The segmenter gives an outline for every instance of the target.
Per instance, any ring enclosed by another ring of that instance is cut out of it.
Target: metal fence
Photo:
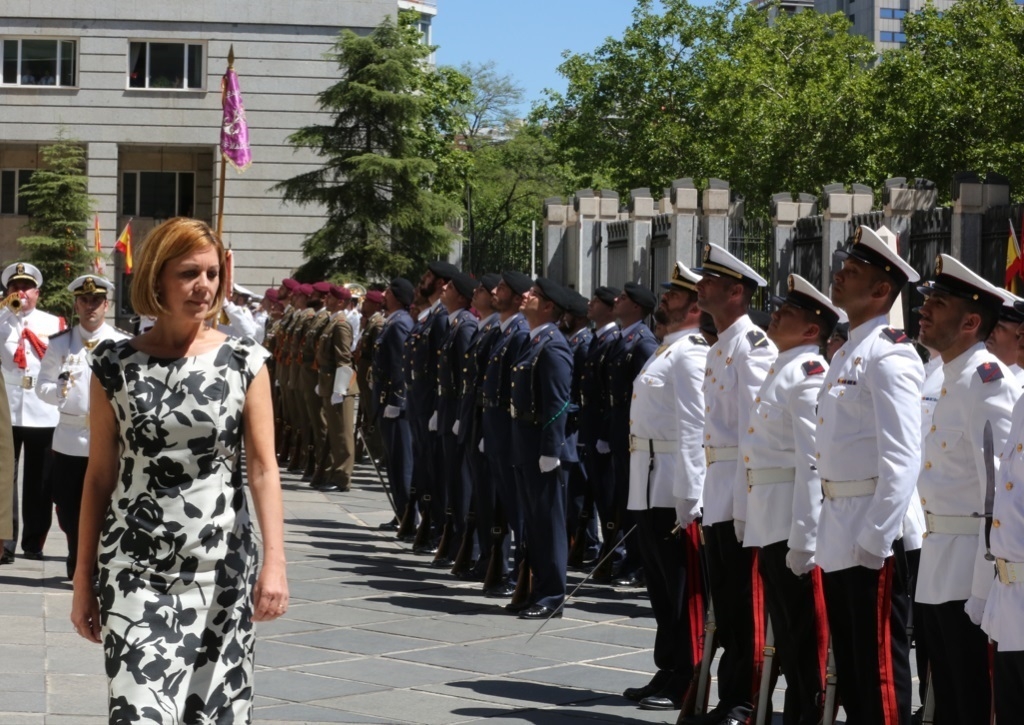
[[[531,241],[529,232],[524,234],[502,231],[484,240],[479,240],[475,243],[466,242],[463,252],[463,270],[478,277],[485,273],[506,270],[529,270],[531,261]],[[542,249],[538,245],[537,258],[542,260]]]
[[[821,286],[823,270],[822,253],[823,231],[823,217],[818,215],[798,219],[791,237],[791,245],[792,255],[790,267],[791,272],[797,274],[806,279],[817,288]]]
[[[1019,245],[1021,241],[1021,226],[1024,221],[1024,203],[993,207],[986,211],[982,219],[981,244],[981,268],[979,273],[992,283],[1004,288],[1007,256],[1007,247],[1010,235],[1011,225]]]
[[[773,289],[777,271],[775,267],[774,230],[769,219],[761,217],[731,217],[729,227],[728,251],[748,265],[768,281],[768,288],[759,290],[752,300],[752,305],[758,309],[768,309],[770,290]]]

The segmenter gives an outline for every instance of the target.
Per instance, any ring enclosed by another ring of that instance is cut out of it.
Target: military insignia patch
[[[747,333],[747,338],[753,349],[767,347],[769,343],[768,338],[762,330],[759,329],[753,330]]]
[[[893,343],[905,343],[910,342],[910,338],[901,330],[889,327],[882,330],[882,334]]]
[[[825,373],[825,368],[820,361],[814,360],[810,360],[802,364],[803,370],[807,376],[819,375]]]
[[[1002,371],[998,365],[990,362],[978,366],[977,371],[983,383],[988,383],[1000,380],[1004,377]]]
[[[935,262],[935,274],[938,275],[942,274],[943,265],[942,258],[941,254],[937,256]]]
[[[857,245],[861,243],[862,233],[862,227],[858,226],[853,239],[853,246]]]
[[[787,283],[788,291],[792,292],[795,286],[794,279],[793,275],[791,273],[788,277]]]
[[[710,245],[705,247],[703,258],[702,260],[706,262],[710,260],[712,249]]]
[[[707,340],[701,335],[691,335],[690,338],[691,343],[696,344],[694,345],[708,346]]]

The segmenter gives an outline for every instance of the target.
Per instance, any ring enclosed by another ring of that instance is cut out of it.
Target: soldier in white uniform
[[[702,391],[708,346],[699,329],[700,311],[696,303],[696,286],[701,278],[678,261],[653,316],[665,332],[661,343],[633,383],[633,394],[630,409],[630,464],[627,509],[631,511],[637,526],[636,535],[645,575],[645,583],[657,625],[654,654],[657,672],[647,686],[627,689],[623,695],[646,709],[675,709],[680,707],[699,658],[697,640],[703,628],[702,616],[692,622],[687,602],[691,587],[702,580],[694,532],[683,532],[698,517],[706,467],[701,441],[704,419],[704,396]]]
[[[230,300],[225,299],[222,311],[223,315],[218,329],[228,335],[244,338],[257,339],[257,323],[248,305],[253,293],[241,285],[233,284],[232,296]]]
[[[122,340],[127,336],[103,321],[108,309],[108,294],[114,287],[109,281],[99,276],[86,274],[77,278],[66,288],[74,295],[74,310],[79,323],[51,337],[36,383],[36,391],[40,399],[56,407],[59,412],[59,421],[54,432],[52,443],[53,457],[50,470],[49,489],[56,508],[58,521],[67,538],[69,554],[67,560],[68,579],[72,579],[77,559],[78,525],[83,482],[88,461],[89,439],[89,403],[91,372],[88,362],[89,353],[101,340]]]
[[[1006,290],[996,288],[1002,299],[1002,304],[999,311],[999,319],[985,343],[987,350],[994,355],[1009,368],[1016,378],[1024,384],[1024,371],[1018,362],[1018,342],[1017,331],[1020,325],[1024,320],[1024,314],[1016,310],[1015,303],[1024,301],[1020,298]]]
[[[860,227],[839,271],[833,276],[832,301],[850,317],[850,338],[834,356],[819,399],[816,458],[825,498],[819,520],[816,561],[823,571],[825,597],[837,671],[839,694],[851,725],[873,725],[910,722],[911,682],[907,628],[910,605],[907,565],[900,536],[921,465],[920,398],[923,380],[922,361],[904,333],[889,327],[886,316],[907,281],[917,282],[920,276],[868,227]]]
[[[936,263],[936,277],[932,285],[918,288],[925,296],[920,322],[920,342],[940,354],[943,361],[943,384],[924,443],[924,462],[917,487],[925,513],[927,534],[923,543],[915,596],[922,617],[914,626],[923,628],[929,649],[937,723],[987,723],[990,719],[990,699],[978,695],[990,690],[986,636],[979,627],[992,578],[992,564],[984,559],[983,524],[976,515],[985,505],[986,472],[982,441],[986,423],[991,423],[994,445],[1001,451],[1009,431],[1011,410],[1021,391],[1010,369],[984,347],[997,321],[1002,300],[999,290],[948,255],[940,255]]]
[[[768,283],[751,268],[718,245],[710,244],[705,249],[697,290],[699,307],[713,317],[719,337],[708,353],[704,381],[705,410],[704,443],[707,471],[703,493],[703,528],[706,547],[709,579],[719,638],[724,650],[718,668],[719,705],[700,719],[684,718],[682,723],[744,722],[752,710],[760,678],[764,634],[763,599],[753,550],[742,548],[747,496],[745,468],[738,459],[740,428],[746,426],[748,413],[778,351],[747,313],[754,291]]]
[[[999,457],[991,525],[991,553],[995,558],[995,578],[991,579],[981,627],[995,643],[994,680],[995,712],[997,723],[1016,722],[1024,710],[1024,627],[1020,626],[1024,618],[1024,484],[1024,395],[1013,407],[1010,431]],[[1024,324],[1018,330],[1019,344],[1024,355]],[[1024,303],[1017,303],[1018,310],[1024,313]]]
[[[821,484],[814,463],[818,396],[828,365],[819,352],[839,321],[839,310],[816,288],[799,275],[789,275],[787,297],[772,297],[776,307],[767,334],[780,350],[750,410],[748,426],[740,433],[740,451],[746,468],[747,516],[743,546],[759,547],[758,562],[780,662],[787,683],[784,720],[795,725],[817,725],[820,719],[819,694],[824,690],[826,662],[822,656],[828,646],[827,625],[820,571],[815,565],[817,526],[821,503]]]
[[[36,309],[43,274],[29,263],[15,263],[4,269],[0,279],[10,300],[16,294],[20,309],[9,303],[0,313],[0,363],[7,391],[15,450],[15,472],[24,453],[24,464],[20,502],[22,521],[21,545],[25,558],[39,560],[43,558],[42,549],[52,521],[52,503],[47,486],[48,464],[53,432],[58,420],[57,408],[37,398],[35,384],[50,336],[64,329],[65,321],[61,318]],[[5,543],[1,563],[14,561],[15,542],[18,532],[18,488],[15,482],[14,537]]]

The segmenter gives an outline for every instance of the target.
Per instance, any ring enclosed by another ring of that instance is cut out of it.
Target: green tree
[[[447,224],[459,215],[458,198],[465,174],[463,152],[454,145],[460,122],[455,108],[468,90],[468,81],[452,70],[434,71],[425,64],[432,49],[422,44],[414,23],[415,13],[401,13],[397,24],[388,18],[365,38],[345,29],[328,57],[339,65],[341,79],[317,96],[320,108],[331,114],[331,122],[303,127],[288,138],[294,146],[313,150],[324,162],[320,167],[275,185],[287,202],[321,205],[326,213],[325,224],[305,240],[303,248],[307,261],[297,273],[301,278],[326,277],[343,271],[365,277],[398,274],[447,252],[453,238]]]
[[[867,98],[874,115],[883,119],[872,158],[876,181],[894,175],[924,177],[936,182],[941,198],[948,199],[952,176],[960,170],[997,171],[1011,178],[1011,189],[1024,190],[1024,169],[1021,164],[1024,148],[1024,97],[1019,90],[1024,86],[1024,18],[1018,5],[1007,0],[961,0],[939,13],[932,4],[903,18],[907,41],[903,48],[885,52],[873,72],[875,89]]]
[[[33,235],[19,238],[19,245],[29,253],[28,261],[38,267],[43,277],[39,307],[70,318],[73,308],[73,296],[65,289],[71,281],[88,270],[93,257],[86,247],[85,236],[93,206],[87,191],[88,181],[85,171],[86,151],[77,141],[66,137],[62,128],[54,144],[44,147],[41,152],[43,164],[18,192],[26,201],[29,217],[28,226]]]

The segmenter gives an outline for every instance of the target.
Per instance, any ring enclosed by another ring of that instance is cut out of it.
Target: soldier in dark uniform
[[[373,351],[376,339],[384,323],[384,316],[381,311],[383,304],[383,292],[379,290],[369,290],[366,295],[361,306],[362,319],[361,330],[354,355],[355,366],[359,395],[359,405],[356,426],[362,433],[362,438],[357,440],[356,461],[360,461],[360,454],[369,455],[376,460],[381,460],[383,451],[383,443],[379,429],[376,424],[378,413],[374,397],[371,392],[372,387],[371,374]],[[370,450],[360,451],[359,440],[364,442]]]
[[[511,433],[512,423],[509,409],[511,368],[528,340],[529,327],[519,310],[524,296],[532,286],[532,281],[526,274],[506,270],[494,290],[493,303],[499,315],[499,327],[488,355],[482,383],[482,421],[483,437],[479,447],[485,455],[497,490],[497,508],[495,526],[505,532],[506,525],[516,539],[516,564],[520,559],[518,548],[523,536],[521,519],[518,509],[514,466],[510,464],[512,453]],[[485,595],[497,598],[510,597],[514,589],[508,580],[508,568],[507,557],[500,561],[500,582],[485,591]]]
[[[436,426],[442,445],[444,462],[441,479],[435,490],[445,503],[445,526],[447,537],[443,536],[444,550],[439,546],[432,566],[449,569],[453,564],[464,534],[470,504],[471,486],[467,469],[464,465],[464,446],[459,443],[456,426],[459,412],[459,399],[464,386],[464,377],[467,371],[463,360],[477,326],[477,319],[469,308],[477,282],[470,275],[459,272],[443,287],[441,303],[448,311],[448,331],[440,350],[438,366],[438,402]]]
[[[399,518],[408,506],[412,474],[412,449],[411,434],[406,407],[407,397],[404,360],[405,344],[413,324],[408,309],[414,294],[412,284],[404,278],[395,278],[384,292],[384,310],[386,318],[373,348],[373,393],[379,416],[378,420],[386,452],[386,471],[397,511],[396,520],[381,525],[381,529],[398,531]]]
[[[539,278],[523,301],[523,315],[531,328],[529,340],[512,370],[511,395],[511,413],[513,418],[514,460],[519,467],[518,500],[523,520],[526,550],[522,565],[528,566],[532,575],[529,598],[521,604],[511,603],[505,607],[525,619],[545,619],[551,616],[560,617],[565,598],[566,563],[568,551],[564,508],[567,477],[566,466],[577,459],[575,445],[564,436],[572,379],[572,354],[556,323],[571,301],[569,290],[544,278]]]
[[[658,346],[657,339],[642,320],[654,310],[658,300],[652,291],[629,281],[615,301],[613,312],[620,325],[620,334],[605,356],[604,369],[609,408],[608,439],[612,463],[610,481],[601,483],[602,494],[612,501],[612,518],[605,523],[605,554],[613,546],[618,546],[623,535],[631,526],[627,505],[629,486],[629,408],[632,397],[633,381]],[[625,548],[617,577],[611,581],[616,586],[635,587],[644,585],[639,572],[641,564],[638,549],[634,544],[627,544]],[[603,575],[600,580],[609,581]]]

